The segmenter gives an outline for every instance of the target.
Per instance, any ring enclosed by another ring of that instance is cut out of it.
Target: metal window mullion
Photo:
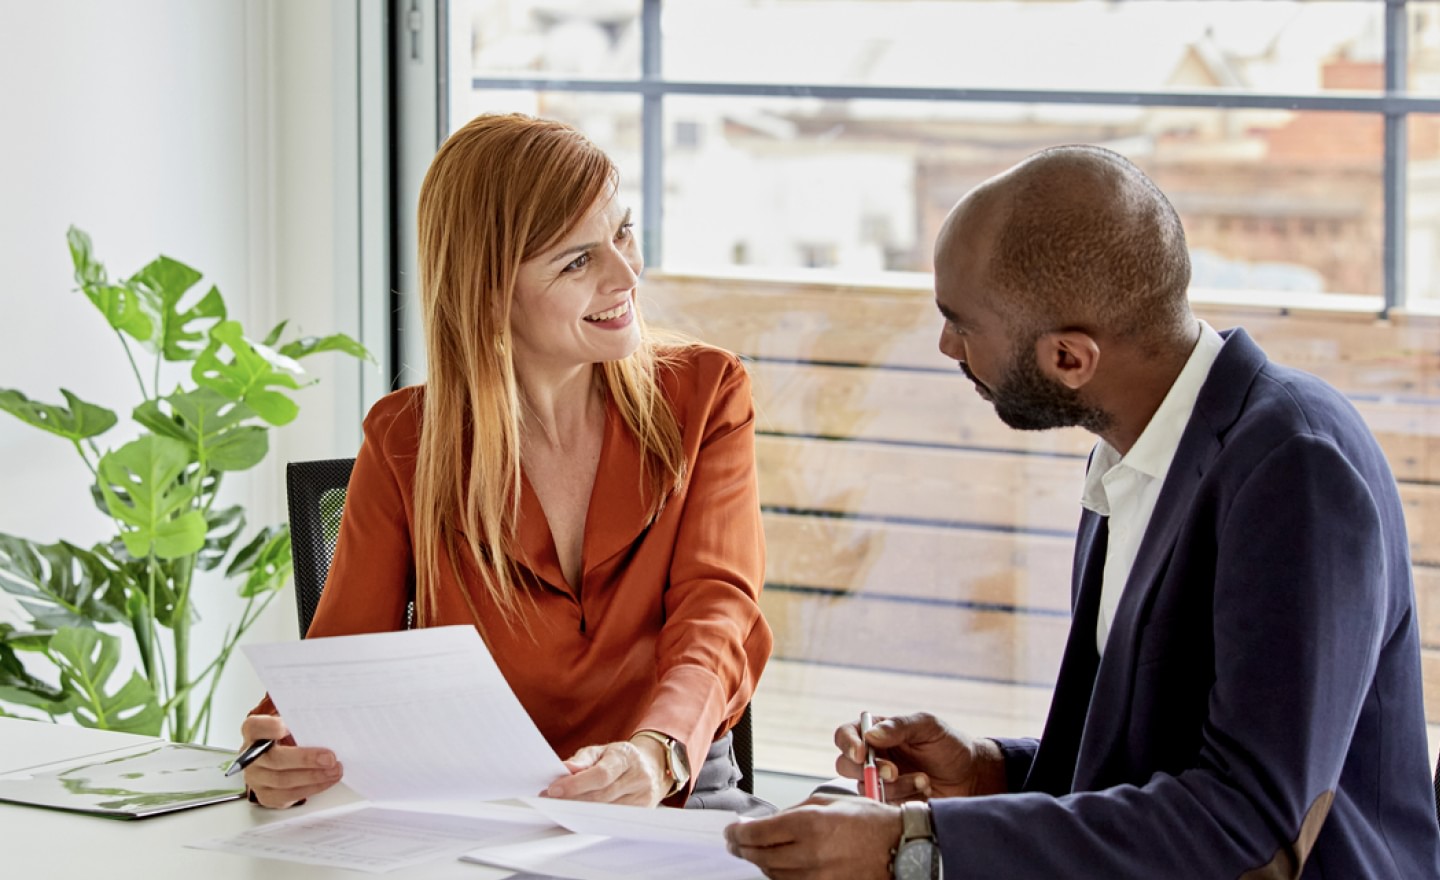
[[[642,246],[646,264],[660,265],[663,254],[662,233],[664,189],[663,154],[664,117],[663,112],[663,91],[652,87],[662,84],[663,77],[661,49],[661,0],[644,0],[641,16],[642,37],[641,48],[641,81],[648,87],[643,91],[641,118],[642,210]]]
[[[1351,95],[1224,92],[1132,92],[940,88],[677,81],[660,79],[614,80],[541,77],[478,77],[472,79],[472,87],[586,93],[618,93],[660,97],[672,95],[809,98],[828,100],[858,99],[969,103],[1005,103],[1223,109],[1279,109],[1303,111],[1374,113],[1440,113],[1440,97],[1414,97],[1402,94]]]
[[[1408,153],[1408,117],[1403,110],[1386,110],[1384,118],[1383,229],[1384,314],[1388,314],[1392,308],[1404,306],[1407,300],[1406,279],[1406,264]],[[1408,18],[1404,0],[1387,0],[1385,18],[1385,88],[1387,96],[1400,96],[1408,92]]]

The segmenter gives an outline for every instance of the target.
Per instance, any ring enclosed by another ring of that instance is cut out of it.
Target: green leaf
[[[155,736],[160,733],[164,717],[152,686],[138,673],[132,672],[130,679],[116,691],[109,691],[109,679],[119,663],[120,641],[117,637],[91,629],[65,627],[56,632],[50,643],[51,656],[60,668],[63,685],[75,694],[74,717],[82,726]]]
[[[46,545],[0,533],[0,588],[15,597],[37,625],[50,629],[66,626],[92,626],[96,623],[119,622],[125,619],[125,583],[113,565],[101,556],[63,541]]]
[[[62,387],[61,392],[68,403],[68,407],[31,401],[22,393],[13,389],[0,389],[0,409],[10,413],[28,424],[73,441],[78,441],[103,434],[116,424],[117,418],[114,412],[82,400]]]
[[[175,585],[178,576],[175,568],[186,560],[152,560],[148,555],[137,558],[130,554],[122,538],[117,537],[108,545],[95,545],[94,552],[114,568],[119,581],[124,584],[127,596],[126,615],[133,618],[133,597],[138,594],[147,605],[152,588],[154,595],[153,614],[157,623],[173,629],[178,598]]]
[[[179,302],[203,275],[191,267],[162,255],[140,270],[125,283],[133,289],[148,291],[157,304],[160,323],[158,349],[167,361],[194,360],[207,344],[205,330],[192,328],[197,322],[225,321],[226,306],[217,288],[213,286],[196,305],[184,312],[179,311]]]
[[[151,610],[146,594],[136,589],[129,594],[126,611],[129,622],[141,659],[146,677],[153,680],[154,676],[153,660],[155,656],[154,649],[153,630],[150,622],[152,618]]]
[[[292,574],[293,564],[288,524],[262,529],[251,542],[239,551],[226,573],[227,578],[244,574],[246,578],[239,591],[240,596],[248,598],[280,589],[287,584]]]
[[[285,328],[288,324],[288,320],[284,320],[275,325],[262,341],[263,345],[273,348],[279,340]]]
[[[177,391],[164,399],[145,401],[133,411],[133,419],[154,432],[186,443],[195,459],[204,468],[225,471],[245,470],[258,464],[268,452],[268,427],[241,423],[257,415],[254,411],[211,388],[199,388],[188,391]],[[166,415],[165,406],[169,407],[170,413]]]
[[[103,265],[94,259],[90,238],[72,226],[67,234],[77,284],[85,295],[102,313],[111,327],[147,344],[151,343],[157,325],[161,323],[160,313],[161,305],[159,297],[147,287],[136,285],[128,281],[120,284],[111,284]]]
[[[12,639],[19,639],[13,626],[0,622],[0,700],[39,709],[53,715],[67,713],[66,694],[62,687],[52,685],[28,673],[16,652],[16,646],[11,643]]]
[[[224,321],[210,330],[211,343],[198,357],[192,371],[192,377],[199,386],[213,389],[231,400],[245,403],[267,422],[276,426],[290,423],[298,413],[298,406],[287,395],[270,389],[275,386],[293,389],[302,387],[294,376],[303,374],[303,370],[295,360],[276,352],[267,346],[246,340],[238,322]],[[232,353],[228,360],[222,359],[221,352],[226,348]]]
[[[87,234],[72,225],[67,229],[67,240],[75,271],[74,276],[77,283],[81,287],[104,284],[108,281],[103,265],[94,260],[91,240]]]
[[[127,550],[134,557],[148,556],[152,551],[160,559],[173,559],[197,552],[205,544],[206,522],[200,510],[188,509],[196,494],[197,483],[181,479],[190,461],[188,448],[179,441],[169,437],[145,435],[102,457],[99,464],[99,484],[111,516],[128,528],[121,535]]]
[[[197,569],[204,571],[214,570],[221,564],[243,529],[246,521],[243,508],[235,505],[227,508],[216,510],[212,509],[207,516],[207,534],[206,541],[197,558]]]
[[[305,337],[286,344],[279,349],[281,354],[297,360],[319,352],[332,351],[339,351],[375,364],[375,359],[365,347],[347,335],[338,333],[323,337]]]

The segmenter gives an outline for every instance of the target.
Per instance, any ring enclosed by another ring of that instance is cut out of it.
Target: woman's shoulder
[[[740,358],[732,352],[700,342],[666,343],[656,347],[657,358],[679,381],[680,389],[696,389],[729,383],[745,376],[745,369]]]
[[[364,420],[364,433],[367,441],[377,443],[382,450],[391,451],[413,450],[418,444],[419,432],[424,399],[424,385],[403,387],[382,397],[372,405]]]

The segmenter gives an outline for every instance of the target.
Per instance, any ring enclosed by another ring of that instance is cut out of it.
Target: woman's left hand
[[[585,747],[563,763],[572,774],[556,780],[540,795],[554,798],[653,807],[659,804],[670,787],[666,771],[667,764],[663,745],[652,738],[639,736],[634,740]]]

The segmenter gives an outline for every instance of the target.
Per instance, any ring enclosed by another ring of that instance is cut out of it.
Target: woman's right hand
[[[244,747],[260,739],[273,739],[278,743],[244,770],[244,778],[253,800],[263,806],[273,808],[287,808],[334,785],[343,776],[343,769],[333,752],[325,748],[303,747],[281,743],[289,737],[289,732],[279,715],[251,715],[241,724]]]

